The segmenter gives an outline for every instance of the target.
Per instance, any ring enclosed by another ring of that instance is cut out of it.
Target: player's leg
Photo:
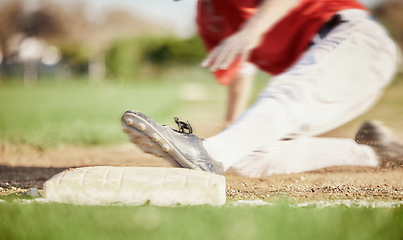
[[[121,118],[125,130],[135,143],[143,147],[161,151],[172,157],[184,167],[214,170],[221,162],[224,166],[224,170],[259,147],[268,147],[283,138],[296,135],[309,136],[324,132],[345,123],[365,111],[377,100],[383,89],[389,82],[394,72],[396,57],[396,48],[392,41],[378,24],[364,16],[352,16],[347,22],[340,25],[336,28],[324,39],[310,48],[295,66],[285,73],[273,79],[254,106],[247,111],[237,122],[219,134],[204,141],[198,141],[193,134],[175,134],[138,113],[127,113]],[[147,142],[150,138],[153,142]]]
[[[226,127],[234,123],[245,110],[247,107],[250,96],[251,90],[253,83],[253,79],[255,71],[255,66],[249,63],[244,63],[239,73],[231,82],[228,87],[228,94],[227,107],[225,121],[225,127]]]
[[[286,141],[278,141],[268,148],[264,149],[259,149],[251,153],[231,166],[228,172],[232,172],[251,177],[260,177],[275,174],[279,174],[296,173],[315,170],[322,168],[338,166],[362,166],[369,167],[398,168],[403,167],[403,143],[394,135],[392,131],[376,121],[365,121],[356,134],[355,140],[343,138],[325,138],[305,137],[294,140]]]
[[[236,123],[214,137],[206,139],[204,146],[214,159],[224,164],[226,170],[234,163],[260,147],[268,147],[283,138],[303,136],[311,136],[328,131],[345,123],[364,112],[376,102],[393,75],[396,63],[396,47],[383,28],[377,23],[361,12],[350,16],[346,14],[347,22],[343,23],[337,27],[324,38],[309,49],[296,65],[285,73],[274,78],[263,92],[256,104],[245,113]]]
[[[366,145],[357,144],[353,139],[327,138],[303,137],[298,139],[286,141],[277,141],[268,148],[256,150],[232,165],[228,172],[232,172],[246,176],[253,177],[260,177],[275,174],[281,174],[296,173],[315,170],[328,167],[341,166],[356,166],[377,167],[379,162],[375,153],[372,148]]]

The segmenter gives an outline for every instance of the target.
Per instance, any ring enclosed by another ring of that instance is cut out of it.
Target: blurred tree
[[[10,52],[9,46],[11,38],[19,31],[19,25],[18,27],[19,18],[22,14],[22,5],[20,0],[16,0],[14,1],[8,1],[0,3],[0,49],[3,58],[0,65],[0,78],[7,73],[7,67],[6,67],[10,60],[9,60],[16,52]]]
[[[202,61],[206,54],[201,40],[198,36],[193,36],[192,38],[183,40],[175,37],[170,37],[160,38],[152,42],[145,51],[144,55],[146,60],[155,65],[185,64],[198,64]]]
[[[0,9],[0,50],[3,56],[3,60],[1,64],[0,73],[0,77],[8,74],[8,66],[11,61],[17,60],[19,48],[24,39],[29,37],[33,37],[40,39],[51,40],[64,34],[64,30],[62,22],[58,14],[54,10],[54,6],[48,5],[49,7],[34,9],[30,9],[21,2],[21,0],[10,0],[8,1],[2,1]],[[35,74],[30,74],[31,78],[35,78]],[[29,67],[32,71],[32,66]]]
[[[192,62],[195,56],[203,52],[202,48],[194,47],[201,45],[198,39],[192,39],[187,41],[179,40],[173,37],[162,37],[173,33],[169,30],[139,19],[123,9],[108,9],[103,12],[88,11],[87,6],[82,2],[75,2],[48,0],[0,0],[0,49],[3,60],[0,70],[0,74],[6,75],[8,63],[25,64],[25,60],[19,58],[22,43],[28,38],[33,38],[42,43],[56,46],[62,57],[61,63],[73,72],[89,74],[91,79],[95,80],[104,78],[107,72],[112,73],[116,76],[124,75],[131,76],[137,74],[139,69],[146,63],[156,67],[164,66],[170,62]],[[108,68],[104,65],[107,60]]]
[[[181,39],[171,36],[160,37],[162,36],[147,36],[145,37],[132,37],[120,39],[114,42],[108,50],[106,54],[106,65],[111,74],[115,77],[130,79],[135,79],[141,74],[144,67],[149,67],[145,70],[153,69],[154,74],[159,74],[166,68],[175,65],[190,65],[199,64],[205,55],[205,51],[201,40],[197,35],[189,39]]]
[[[34,36],[38,38],[42,38],[45,39],[50,38],[54,38],[60,36],[64,33],[64,27],[63,22],[54,10],[54,9],[48,7],[44,7],[32,12],[27,12],[23,14],[19,17],[19,21],[18,23],[20,32],[24,33],[28,37]]]
[[[153,38],[150,36],[156,36],[160,37],[167,34],[168,31],[160,27],[145,21],[141,20],[124,10],[118,9],[108,9],[98,16],[92,19],[93,28],[95,30],[91,38],[90,38],[92,53],[89,59],[89,71],[90,79],[97,81],[103,73],[104,76],[108,73],[113,76],[136,76],[142,65],[139,56],[142,55],[143,47],[145,48],[144,39]],[[111,62],[110,56],[114,59]]]

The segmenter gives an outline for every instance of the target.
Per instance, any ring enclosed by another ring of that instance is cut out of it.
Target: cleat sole
[[[122,117],[122,123],[123,127],[128,129],[127,135],[131,138],[134,134],[137,139],[133,143],[138,147],[145,152],[153,155],[159,157],[161,157],[168,161],[172,165],[180,166],[185,168],[189,168],[199,170],[203,170],[200,167],[187,160],[163,135],[159,134],[161,132],[156,129],[148,122],[141,117],[137,115],[133,112],[125,112]],[[152,148],[148,143],[152,140]]]

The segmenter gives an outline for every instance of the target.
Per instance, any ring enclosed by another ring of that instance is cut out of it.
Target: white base
[[[136,167],[121,167],[99,166],[97,167],[91,167],[79,168],[69,171],[61,172],[45,182],[43,194],[45,198],[51,201],[66,203],[90,205],[122,204],[135,205],[141,205],[146,203],[159,206],[188,205],[201,205],[205,204],[216,205],[224,205],[226,200],[225,189],[225,180],[224,176],[214,174],[206,172],[180,168]]]

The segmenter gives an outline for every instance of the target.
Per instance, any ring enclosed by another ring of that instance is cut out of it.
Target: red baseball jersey
[[[330,20],[333,15],[342,10],[349,9],[366,9],[364,6],[355,0],[301,0],[301,2],[295,7],[266,33],[262,41],[261,45],[254,49],[249,59],[254,64],[264,71],[274,75],[281,73],[294,64],[307,48],[314,36],[326,22]],[[199,0],[197,8],[197,16],[196,20],[200,34],[208,51],[212,49],[220,42],[240,29],[243,23],[249,19],[254,13],[262,0]],[[234,64],[227,70],[223,70],[216,72],[216,76],[221,84],[225,85],[229,84],[229,79],[237,73],[238,64]],[[231,77],[227,77],[229,73]]]

